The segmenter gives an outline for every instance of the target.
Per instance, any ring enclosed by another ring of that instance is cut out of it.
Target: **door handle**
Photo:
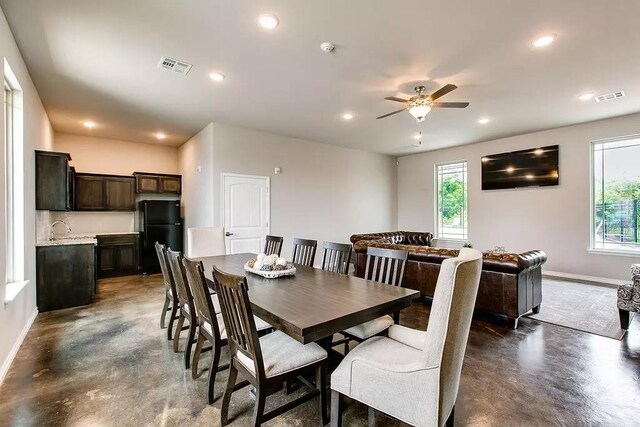
[[[230,236],[234,235],[234,233],[229,232],[225,232],[225,236],[229,237]]]

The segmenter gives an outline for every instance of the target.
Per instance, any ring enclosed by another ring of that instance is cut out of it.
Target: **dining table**
[[[261,318],[288,335],[303,344],[329,340],[336,333],[384,315],[394,313],[410,306],[413,300],[419,298],[420,293],[414,290],[380,283],[349,275],[335,273],[316,268],[299,265],[295,265],[296,271],[294,275],[270,279],[244,270],[247,260],[256,258],[256,254],[248,253],[236,254],[195,258],[202,262],[209,287],[214,288],[212,266],[226,272],[246,277],[249,297],[253,314]]]

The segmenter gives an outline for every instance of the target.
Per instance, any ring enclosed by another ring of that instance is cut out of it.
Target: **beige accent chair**
[[[482,252],[466,248],[461,250],[458,257],[444,260],[438,278],[426,333],[397,325],[389,327],[388,337],[376,336],[359,345],[346,356],[331,376],[332,403],[331,426],[341,426],[342,394],[369,406],[369,418],[375,422],[375,409],[407,423],[418,426],[434,426],[453,425],[453,411],[458,392],[460,376],[482,267]]]
[[[187,229],[187,257],[192,258],[198,258],[212,256],[226,255],[224,228],[204,227],[192,227]]]

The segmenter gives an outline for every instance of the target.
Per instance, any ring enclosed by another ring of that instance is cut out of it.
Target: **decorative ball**
[[[279,259],[278,257],[275,264],[278,266],[282,266],[286,267],[287,263],[287,262],[284,258],[280,257]]]
[[[285,265],[277,264],[276,264],[274,268],[275,271],[279,271],[286,270],[286,266]]]
[[[257,260],[254,264],[253,268],[257,270],[261,270],[263,266],[264,265],[260,262],[258,261]]]
[[[262,263],[263,259],[265,258],[265,254],[263,253],[261,253],[257,255],[257,262]]]
[[[275,265],[278,258],[278,256],[274,254],[273,255],[265,256],[263,260],[263,264],[268,265],[274,266]]]
[[[262,264],[261,270],[266,271],[272,271],[274,269],[273,265],[265,264],[263,266]]]
[[[247,263],[247,264],[249,268],[253,268],[256,262],[256,260],[254,259],[250,259]]]

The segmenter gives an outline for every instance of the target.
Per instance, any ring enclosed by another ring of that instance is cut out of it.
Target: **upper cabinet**
[[[35,151],[36,167],[36,209],[41,210],[62,211],[71,210],[73,206],[73,168],[68,165],[71,158],[69,154],[65,153],[41,151]]]
[[[136,193],[156,193],[177,194],[181,194],[181,175],[158,174],[139,172],[134,172],[134,176],[136,180]]]
[[[92,174],[83,174],[77,173],[75,179],[75,210],[82,211],[136,211],[135,198],[135,181],[134,177]]]

